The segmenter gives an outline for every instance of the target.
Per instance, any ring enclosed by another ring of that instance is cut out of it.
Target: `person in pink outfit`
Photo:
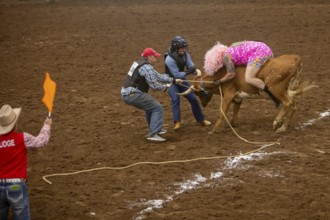
[[[206,53],[205,58],[205,62],[204,69],[207,75],[213,75],[217,70],[224,66],[226,67],[227,73],[224,77],[215,82],[219,84],[225,83],[233,79],[236,75],[235,66],[246,65],[245,82],[260,89],[267,93],[275,103],[276,108],[280,106],[280,101],[273,95],[266,84],[260,79],[256,77],[261,67],[269,60],[273,58],[273,54],[271,49],[263,42],[251,41],[242,41],[240,42],[234,43],[228,47],[218,42],[215,46]]]
[[[25,132],[17,132],[17,122],[21,112],[21,108],[13,108],[9,105],[6,104],[1,107],[0,112],[0,220],[8,220],[9,208],[11,208],[13,217],[16,220],[30,220],[30,213],[28,188],[26,184],[27,180],[27,149],[43,147],[49,142],[52,119],[48,118],[44,121],[44,124],[38,136],[37,137]]]

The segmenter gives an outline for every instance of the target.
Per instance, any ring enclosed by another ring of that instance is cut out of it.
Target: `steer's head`
[[[210,101],[213,95],[214,94],[210,92],[200,91],[198,92],[194,92],[199,98],[203,107],[206,107]]]

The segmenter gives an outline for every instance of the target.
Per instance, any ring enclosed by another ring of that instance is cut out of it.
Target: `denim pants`
[[[180,96],[176,93],[181,93],[186,91],[190,85],[188,82],[184,82],[183,84],[187,86],[188,87],[186,87],[179,85],[174,84],[169,88],[168,93],[170,96],[172,100],[172,111],[174,123],[176,122],[180,122],[181,121],[180,102]],[[189,102],[191,106],[192,110],[192,112],[197,122],[201,123],[205,118],[203,114],[200,106],[198,101],[195,96],[194,93],[190,93],[184,96]]]
[[[28,190],[27,186],[25,182],[21,182],[17,183],[0,183],[0,219],[3,220],[7,220],[8,218],[9,208],[11,208],[13,215],[15,220],[30,220],[29,198],[28,194]]]
[[[163,107],[157,100],[147,93],[135,93],[128,96],[123,96],[123,99],[126,104],[133,106],[139,109],[141,109],[145,111],[146,118],[148,125],[149,129],[148,136],[152,136],[157,133],[162,129],[163,125],[163,117],[164,109]]]

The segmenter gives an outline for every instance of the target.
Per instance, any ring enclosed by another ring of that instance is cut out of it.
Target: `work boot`
[[[200,123],[204,126],[210,126],[211,124],[211,122],[207,120],[204,120]]]
[[[263,90],[263,91],[267,93],[274,102],[275,103],[275,107],[277,108],[279,107],[281,103],[270,91],[267,85],[266,84]]]
[[[177,130],[181,128],[181,122],[175,122],[174,129],[175,130]]]

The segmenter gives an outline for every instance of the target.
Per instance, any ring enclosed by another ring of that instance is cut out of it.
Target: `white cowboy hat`
[[[20,108],[14,108],[14,109],[9,105],[5,104],[7,105],[3,105],[0,110],[0,135],[2,135],[11,132],[14,127],[18,119],[22,109]]]

